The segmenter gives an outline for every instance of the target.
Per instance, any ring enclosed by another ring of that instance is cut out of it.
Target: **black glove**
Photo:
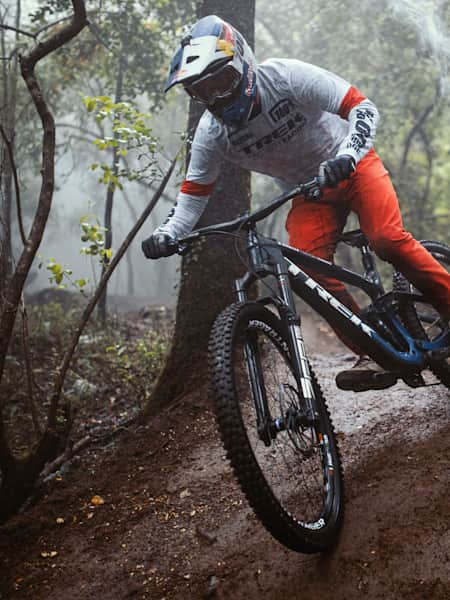
[[[157,259],[161,257],[166,257],[175,254],[179,248],[176,240],[166,233],[155,233],[142,242],[142,249],[146,257],[152,259]]]
[[[337,186],[339,182],[348,178],[355,169],[355,161],[353,157],[349,155],[341,155],[337,157],[323,162],[319,165],[319,179],[321,187],[329,187],[333,188]]]

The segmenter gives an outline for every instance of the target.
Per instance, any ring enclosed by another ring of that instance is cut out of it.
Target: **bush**
[[[102,324],[95,322],[89,323],[80,341],[65,384],[64,399],[60,409],[59,420],[62,424],[66,418],[74,419],[71,437],[75,439],[95,429],[109,429],[121,421],[137,414],[145,403],[163,365],[168,346],[167,333],[161,333],[147,326],[145,322],[115,317]],[[24,342],[21,318],[17,319],[16,328],[8,357],[5,376],[0,387],[0,393],[5,400],[4,411],[9,440],[14,451],[23,455],[37,439],[36,430],[33,422],[30,398],[32,394],[35,418],[43,424],[48,407],[54,372],[59,366],[63,351],[80,314],[80,306],[66,306],[58,302],[53,301],[46,304],[27,307],[30,356],[32,365],[31,378],[31,395],[25,369]]]

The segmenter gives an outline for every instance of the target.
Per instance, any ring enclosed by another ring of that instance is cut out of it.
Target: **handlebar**
[[[216,233],[228,233],[247,228],[248,226],[253,224],[262,220],[284,204],[295,197],[301,195],[310,201],[316,201],[320,200],[322,193],[319,177],[315,177],[309,181],[298,185],[288,192],[278,196],[266,206],[255,211],[241,216],[231,221],[216,224],[199,229],[176,241],[177,253],[184,254],[191,243],[202,237]]]

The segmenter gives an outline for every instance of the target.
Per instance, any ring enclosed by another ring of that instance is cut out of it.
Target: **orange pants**
[[[302,196],[294,199],[286,223],[290,245],[332,262],[338,240],[350,211],[354,212],[358,215],[361,228],[369,240],[371,247],[380,258],[391,263],[424,295],[445,318],[450,318],[450,275],[412,235],[404,230],[396,194],[387,172],[373,148],[359,163],[355,172],[346,180],[333,189],[326,189],[320,202],[306,202]],[[314,275],[315,279],[342,302],[355,312],[359,312],[357,305],[342,282],[328,277]],[[357,348],[350,341],[339,336],[351,349],[359,353]]]

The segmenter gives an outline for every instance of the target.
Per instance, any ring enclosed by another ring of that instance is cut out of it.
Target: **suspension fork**
[[[288,346],[296,381],[305,403],[301,421],[308,426],[319,419],[312,380],[300,326],[300,319],[296,312],[293,294],[290,285],[289,276],[284,258],[279,250],[273,248],[266,260],[263,259],[257,239],[253,232],[249,232],[249,252],[253,267],[252,271],[247,273],[235,282],[236,295],[239,302],[246,302],[248,298],[247,290],[258,278],[258,274],[264,277],[269,274],[275,276],[282,301],[277,303],[281,318],[284,322],[288,337]],[[244,346],[245,358],[257,415],[257,427],[259,436],[268,447],[275,433],[271,419],[264,383],[264,376],[256,334],[250,331],[245,340]]]
[[[275,273],[283,303],[280,309],[287,327],[289,350],[296,379],[305,402],[306,412],[306,422],[312,422],[318,420],[319,416],[316,406],[316,399],[310,370],[301,329],[301,321],[299,316],[296,311],[292,290],[290,285],[288,272],[284,262],[277,262],[275,266]]]
[[[264,382],[264,375],[261,362],[260,352],[257,341],[257,336],[255,332],[249,331],[245,337],[244,346],[245,361],[255,406],[257,419],[256,424],[259,437],[266,446],[270,446],[272,438],[270,430],[271,419]],[[235,289],[237,300],[243,303],[248,300],[247,290],[257,279],[253,273],[248,272],[242,278],[235,280]]]
[[[270,446],[272,437],[270,426],[272,418],[268,406],[266,390],[264,383],[264,373],[262,368],[260,352],[257,341],[257,336],[255,332],[249,332],[246,337],[244,348],[246,363],[255,404],[257,419],[256,425],[259,436],[266,446]]]
[[[318,419],[319,415],[316,407],[315,394],[301,330],[300,317],[296,314],[294,299],[289,280],[289,276],[284,259],[280,252],[271,263],[271,270],[277,281],[278,288],[282,301],[277,305],[281,316],[286,326],[289,350],[296,380],[305,402],[305,422],[312,422]],[[247,339],[245,346],[246,362],[254,395],[258,419],[258,430],[265,427],[270,418],[263,380],[263,376],[258,346],[255,339],[251,345]],[[247,301],[247,289],[258,278],[252,273],[248,273],[240,279],[236,280],[235,287],[237,298],[241,303]]]

